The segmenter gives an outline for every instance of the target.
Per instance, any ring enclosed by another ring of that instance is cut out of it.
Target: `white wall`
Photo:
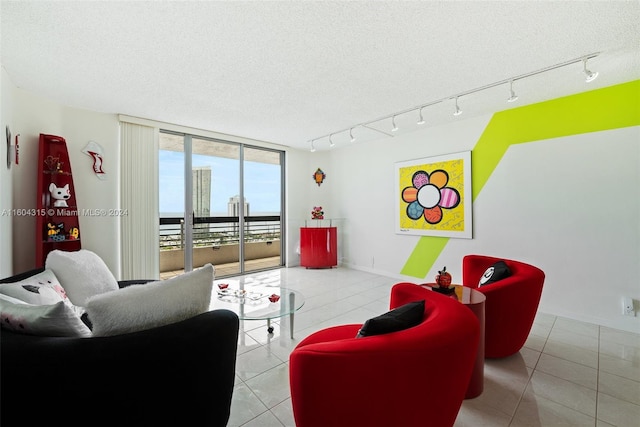
[[[312,226],[311,217],[311,211],[314,206],[322,206],[325,213],[325,218],[338,218],[339,209],[331,203],[333,190],[338,188],[336,177],[332,176],[333,172],[330,168],[330,155],[327,151],[313,153],[301,150],[289,149],[287,153],[286,163],[287,167],[286,185],[287,215],[287,267],[298,266],[300,261],[299,252],[300,234],[299,229],[305,225]],[[318,168],[322,169],[326,175],[324,183],[319,186],[314,182],[313,175]],[[329,226],[328,221],[324,221],[322,225]]]
[[[334,193],[333,203],[339,210],[338,216],[345,218],[344,222],[345,232],[344,264],[356,268],[368,270],[394,277],[402,277],[399,273],[419,240],[417,236],[396,235],[394,225],[395,194],[394,189],[394,162],[471,150],[491,117],[483,116],[411,133],[364,143],[356,143],[332,152],[332,169],[336,175],[335,179],[340,182],[339,190]]]
[[[0,277],[7,277],[13,274],[12,265],[12,217],[11,213],[12,209],[12,185],[13,181],[10,169],[6,167],[7,151],[7,147],[5,133],[6,126],[9,126],[12,134],[12,145],[16,132],[13,123],[13,85],[8,75],[3,67],[0,67],[0,128],[2,141],[0,144]],[[12,155],[12,168],[16,167],[13,163],[15,157]]]
[[[546,278],[540,311],[622,329],[640,332],[640,317],[626,317],[621,315],[621,296],[626,295],[636,299],[636,311],[640,293],[640,200],[638,193],[640,182],[640,127],[635,127],[583,134],[511,146],[473,204],[474,239],[451,239],[425,278],[408,277],[399,274],[420,238],[395,234],[393,209],[396,205],[394,189],[394,162],[472,150],[491,117],[477,117],[373,142],[357,143],[331,152],[331,170],[340,184],[335,190],[331,204],[339,208],[338,216],[345,216],[344,264],[353,268],[371,271],[413,282],[430,281],[444,265],[460,281],[462,256],[477,253],[521,260],[538,266],[546,272]]]
[[[78,207],[81,214],[84,209],[113,209],[118,207],[118,138],[119,140],[117,115],[99,113],[65,107],[21,89],[14,89],[13,118],[13,133],[21,133],[20,148],[20,165],[13,168],[13,209],[32,209],[36,207],[37,163],[40,132],[65,137],[72,167]],[[119,218],[111,216],[79,216],[82,247],[96,252],[102,258],[113,273],[117,276],[119,271]],[[21,272],[35,267],[36,230],[34,217],[13,217],[13,272]],[[93,160],[81,151],[91,139],[104,147],[104,169],[109,179],[101,182],[92,170]]]

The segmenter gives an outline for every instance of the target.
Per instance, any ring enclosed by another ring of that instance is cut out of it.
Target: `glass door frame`
[[[193,271],[193,244],[194,227],[196,222],[193,199],[193,167],[192,163],[193,157],[193,138],[219,143],[239,146],[239,174],[239,178],[238,229],[238,258],[239,270],[238,274],[247,274],[245,255],[245,243],[247,217],[245,213],[245,172],[244,168],[245,162],[245,148],[277,153],[279,158],[280,192],[280,204],[279,208],[280,226],[280,250],[278,267],[286,265],[286,231],[285,208],[286,204],[285,197],[286,193],[285,188],[285,152],[280,150],[192,134],[163,129],[159,132],[183,137],[184,171],[184,222],[185,226],[184,235],[184,272]]]

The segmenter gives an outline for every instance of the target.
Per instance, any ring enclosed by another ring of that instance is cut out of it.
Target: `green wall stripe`
[[[477,142],[472,152],[472,200],[475,200],[507,150],[511,145],[572,135],[640,125],[640,80],[569,96],[495,113]],[[420,238],[401,271],[403,275],[419,278],[425,277],[448,242],[450,238],[424,236]]]

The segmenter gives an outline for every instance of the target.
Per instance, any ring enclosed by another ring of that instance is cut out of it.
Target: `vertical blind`
[[[138,279],[159,279],[159,229],[158,206],[158,128],[151,127],[120,121],[121,141],[121,180],[120,184],[121,206],[128,213],[121,218],[121,276],[123,280]]]

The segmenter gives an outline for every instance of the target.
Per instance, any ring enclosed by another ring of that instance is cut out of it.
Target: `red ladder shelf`
[[[77,203],[70,162],[65,139],[59,136],[40,134],[39,147],[37,187],[36,236],[36,267],[44,266],[48,253],[56,249],[67,251],[78,251],[81,247]]]

